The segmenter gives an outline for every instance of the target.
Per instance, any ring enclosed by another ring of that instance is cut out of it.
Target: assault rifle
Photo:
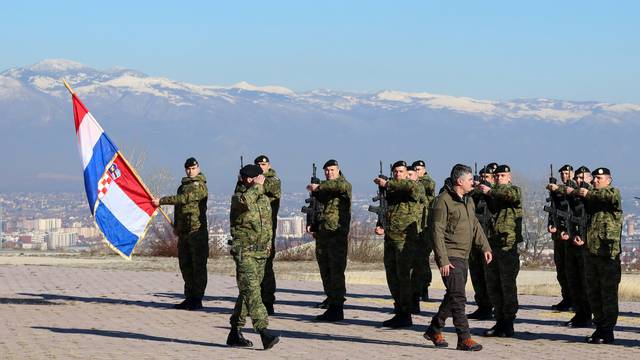
[[[317,198],[314,192],[309,192],[309,198],[305,199],[305,203],[309,205],[302,207],[301,211],[306,214],[306,224],[310,231],[314,232],[318,231],[318,227],[320,219],[320,216],[323,210],[323,206]],[[312,171],[311,184],[320,184],[320,179],[316,175],[317,168],[314,162],[313,164]]]
[[[584,240],[586,240],[587,231],[590,218],[589,214],[586,212],[585,199],[575,196],[573,198],[574,203],[571,209],[571,221],[572,226],[576,229],[578,235]],[[583,188],[588,189],[588,184],[584,181],[580,183],[579,188]]]
[[[557,195],[550,191],[549,192],[549,197],[545,200],[550,204],[544,206],[543,211],[548,212],[551,217],[551,225],[556,227],[557,231],[561,231],[560,226],[561,228],[563,221],[566,225],[571,219],[571,213],[567,210],[558,209],[555,197],[557,198]],[[553,166],[551,163],[550,167],[550,171],[549,184],[557,184],[557,179],[553,175]]]
[[[376,196],[372,198],[372,201],[379,202],[379,206],[369,206],[368,211],[374,213],[378,215],[378,220],[377,225],[383,228],[383,229],[387,229],[388,225],[388,212],[387,193],[387,189],[378,185],[378,190]],[[382,161],[380,161],[380,173],[378,177],[388,181],[388,177],[383,174],[383,168]]]

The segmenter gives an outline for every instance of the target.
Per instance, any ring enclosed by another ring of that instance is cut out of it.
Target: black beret
[[[497,167],[496,167],[494,171],[494,173],[510,173],[511,171],[509,166],[507,165],[501,165]]]
[[[575,175],[586,173],[590,173],[591,171],[585,166],[581,166],[575,171]]]
[[[396,162],[392,165],[392,170],[396,168],[397,167],[398,167],[402,166],[407,167],[407,163],[405,161],[401,160]]]
[[[593,176],[600,175],[611,175],[611,173],[609,169],[602,167],[595,169],[592,173]]]
[[[481,175],[487,173],[487,171],[484,167],[479,170],[479,175]]]
[[[323,169],[326,169],[327,167],[334,166],[339,166],[338,161],[334,159],[330,159],[323,165]]]
[[[426,167],[425,162],[422,160],[417,160],[413,162],[411,166],[414,167],[419,166]]]
[[[496,168],[498,167],[498,164],[494,162],[487,164],[485,168],[487,173],[494,173]]]
[[[193,166],[198,165],[198,161],[193,157],[191,157],[186,160],[184,165],[185,169]]]
[[[407,166],[407,170],[410,171],[416,171],[414,166],[412,164],[411,166]]]
[[[260,163],[268,163],[270,162],[268,157],[265,155],[261,155],[254,159],[254,164],[257,165]]]
[[[563,166],[557,171],[561,172],[566,171],[573,171],[573,167],[571,165],[567,164]]]
[[[262,169],[260,166],[253,164],[248,164],[250,165],[246,165],[240,169],[240,174],[242,177],[249,178],[253,178],[263,173]]]

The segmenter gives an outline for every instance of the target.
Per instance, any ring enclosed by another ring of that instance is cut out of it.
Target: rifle
[[[378,220],[377,224],[384,229],[388,229],[388,212],[387,191],[385,187],[378,186],[378,190],[376,196],[372,198],[372,201],[379,202],[379,206],[369,206],[368,211],[374,213],[378,215]],[[383,170],[382,161],[380,161],[380,172],[378,177],[386,180],[389,178],[383,174]]]
[[[557,231],[561,231],[560,227],[564,227],[563,222],[566,224],[571,220],[571,213],[567,206],[567,211],[558,209],[557,205],[557,201],[558,196],[551,191],[549,191],[549,197],[545,200],[550,204],[544,206],[542,211],[548,212],[551,218],[550,225],[556,227]],[[557,179],[553,175],[553,166],[554,165],[550,164],[550,171],[549,184],[557,184]]]
[[[576,229],[578,235],[585,241],[586,241],[588,225],[590,220],[590,216],[586,210],[585,200],[574,195],[573,199],[573,203],[571,209],[571,220],[572,228]],[[583,180],[578,187],[581,188],[588,189],[589,187],[587,182]]]
[[[241,154],[240,158],[240,162],[241,164],[240,168],[242,169],[244,167],[243,162],[243,157]]]
[[[301,212],[306,213],[306,224],[310,229],[312,233],[318,231],[318,227],[320,220],[320,216],[323,210],[323,206],[318,199],[314,192],[309,192],[309,198],[305,199],[305,203],[309,205],[302,207]],[[320,179],[316,175],[317,168],[314,162],[312,168],[312,175],[310,183],[313,184],[320,184]]]
[[[238,175],[238,180],[236,184],[236,189],[235,187],[234,193],[238,191],[238,187],[242,184],[240,175]],[[233,246],[233,238],[229,238],[227,241],[227,245],[232,246]],[[243,157],[241,154],[240,159],[240,169],[242,169],[244,167],[243,162]],[[238,254],[240,254],[239,256],[241,257],[241,253]]]

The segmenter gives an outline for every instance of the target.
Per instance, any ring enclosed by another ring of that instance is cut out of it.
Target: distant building
[[[77,234],[74,232],[70,232],[62,230],[53,231],[48,234],[47,239],[47,249],[57,249],[64,248],[76,245],[77,239]]]
[[[303,238],[305,231],[305,218],[301,216],[293,216],[291,217],[278,217],[277,224],[278,224],[276,234],[277,237],[290,238]]]

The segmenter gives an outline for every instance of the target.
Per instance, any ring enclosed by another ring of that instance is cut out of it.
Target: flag
[[[158,209],[151,202],[152,196],[134,170],[118,150],[116,146],[99,124],[76,95],[72,93],[75,127],[78,145],[84,171],[84,185],[90,209],[96,223],[111,248],[125,258],[130,259],[133,251],[138,242],[144,237],[147,227]]]

